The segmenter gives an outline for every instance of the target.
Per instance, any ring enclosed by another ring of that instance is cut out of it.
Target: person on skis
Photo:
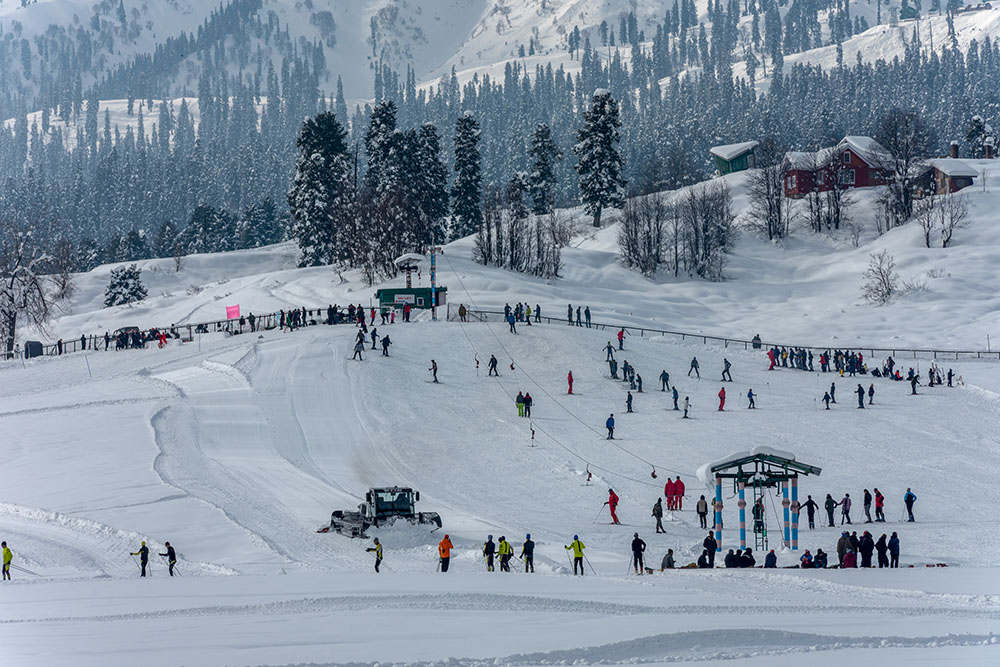
[[[842,526],[846,522],[848,525],[852,525],[850,513],[852,502],[850,498],[849,493],[845,493],[844,497],[838,504],[841,508],[842,517],[841,524]]]
[[[752,388],[750,388],[747,393],[748,403],[748,409],[756,409],[755,400],[756,396],[753,392]]]
[[[498,362],[495,356],[492,353],[490,359],[488,363],[488,376],[495,376],[499,377],[499,374],[497,370],[497,366]]]
[[[815,512],[818,508],[817,503],[808,494],[807,501],[801,505],[800,510],[804,508],[807,511],[809,528],[811,530],[815,529],[814,516]]]
[[[626,404],[627,413],[631,413],[633,412],[632,408],[633,398],[631,391],[627,391]]]
[[[875,394],[875,389],[873,383],[871,383],[868,390],[868,404],[869,406],[873,404],[873,398]]]
[[[535,544],[532,540],[530,534],[526,534],[525,542],[523,543],[520,558],[524,563],[525,573],[534,573],[533,562],[533,552]]]
[[[614,431],[615,425],[614,414],[612,413],[606,421],[606,428],[608,429],[608,433],[607,440],[614,440]]]
[[[500,570],[503,572],[510,572],[509,562],[513,555],[513,549],[509,542],[507,542],[504,536],[500,536],[497,548],[497,553],[500,559]]]
[[[448,534],[445,534],[443,539],[439,543],[438,547],[439,557],[440,571],[446,573],[449,567],[451,551],[454,547]]]
[[[167,560],[169,572],[169,576],[174,576],[174,570],[176,563],[176,553],[174,548],[169,541],[165,542],[166,553],[159,553],[160,557],[165,557]]]
[[[679,393],[676,385],[674,385],[672,389],[673,410],[678,411],[681,409],[678,406]]]
[[[695,356],[693,357],[690,364],[689,370],[687,376],[690,377],[691,371],[695,372],[699,380],[700,378],[699,364]]]
[[[730,372],[731,364],[728,360],[724,358],[724,368],[722,372],[722,381],[733,381]]]
[[[662,499],[658,498],[654,504],[651,516],[655,518],[656,524],[656,533],[658,534],[666,532],[662,524],[663,510]]]
[[[130,556],[140,556],[141,577],[146,577],[146,571],[148,564],[149,550],[145,541],[142,541],[140,548],[137,552],[130,552]]]
[[[432,365],[428,370],[432,372],[433,379],[433,383],[437,383],[439,382],[437,377],[438,367],[435,360],[431,359]]]
[[[823,397],[822,399],[825,404],[825,408],[826,410],[830,410],[830,403],[832,399],[831,394],[830,396],[829,392],[825,392]]]
[[[865,407],[864,403],[865,393],[863,386],[859,383],[855,392],[858,398],[858,409],[864,409]]]
[[[623,345],[624,337],[626,334],[626,330],[623,328],[617,332],[618,348],[619,350],[623,350]]]
[[[381,338],[382,354],[383,356],[388,357],[389,355],[389,347],[392,343],[389,336],[387,334]]]
[[[908,522],[913,522],[915,521],[913,513],[913,506],[917,498],[910,488],[908,487],[904,496],[904,501],[908,514]]]
[[[726,396],[725,388],[723,386],[718,394],[718,396],[720,401],[718,411],[724,411],[724,408]]]
[[[579,575],[584,576],[584,553],[585,546],[580,540],[578,535],[573,535],[573,542],[569,545],[564,545],[564,548],[568,551],[572,550],[573,556],[573,568],[574,576],[577,576],[577,570],[579,567]]]
[[[355,359],[363,361],[362,353],[364,348],[364,342],[358,341],[355,345],[354,350],[354,354],[351,360]]]
[[[831,382],[830,391],[829,389],[830,402],[836,404],[835,395],[836,388],[835,383],[836,382]]]
[[[375,554],[375,560],[374,567],[376,573],[380,573],[380,566],[383,559],[383,548],[377,537],[373,539],[374,546],[366,549],[366,551]]]
[[[683,418],[685,419],[689,418],[688,413],[690,405],[689,397],[685,395],[683,406]]]
[[[673,509],[680,511],[682,510],[683,498],[686,489],[683,482],[678,475],[675,479],[674,484],[674,498]]]
[[[638,533],[634,533],[634,538],[631,544],[632,552],[632,562],[636,575],[641,575],[644,571],[643,553],[646,548],[646,544],[643,540],[639,538]]]
[[[874,489],[875,518],[875,522],[885,522],[884,511],[884,503],[885,499],[883,495],[876,486]]]
[[[614,349],[610,340],[605,347],[606,355],[606,362],[612,361],[614,358]]]
[[[524,416],[530,419],[531,415],[531,410],[533,403],[533,399],[530,393],[526,392],[524,396],[523,407],[524,405]]]
[[[608,505],[612,520],[615,525],[621,525],[616,514],[616,509],[619,503],[619,498],[613,489],[609,489],[609,500],[604,504]]]
[[[567,375],[568,390],[567,394],[572,395],[573,393],[573,375],[571,369]]]
[[[483,547],[483,554],[485,559],[488,572],[494,572],[494,556],[496,552],[496,545],[493,541],[493,536],[488,534],[488,538]]]
[[[835,524],[834,519],[834,510],[837,506],[837,502],[833,499],[831,494],[828,493],[824,503],[824,507],[827,512],[828,516],[828,527],[834,527]]]
[[[666,391],[670,389],[669,382],[669,375],[665,369],[663,369],[659,377],[661,384],[661,391]]]

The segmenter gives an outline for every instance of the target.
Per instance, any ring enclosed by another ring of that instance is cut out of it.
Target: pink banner
[[[234,306],[226,306],[226,315],[227,319],[231,320],[235,319],[239,319],[240,315],[240,308],[239,304]]]

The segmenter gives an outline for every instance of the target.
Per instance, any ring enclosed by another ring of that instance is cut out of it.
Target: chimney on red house
[[[958,159],[959,154],[959,143],[956,141],[952,141],[950,145],[950,157]]]
[[[985,152],[985,159],[993,159],[994,155],[993,154],[994,148],[991,142],[987,141],[984,146]]]

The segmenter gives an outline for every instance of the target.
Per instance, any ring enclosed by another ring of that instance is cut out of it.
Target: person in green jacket
[[[3,541],[0,545],[2,548],[2,570],[3,580],[11,580],[10,570],[12,561],[12,552],[8,547],[6,541]]]
[[[578,535],[574,535],[574,540],[569,546],[565,546],[565,550],[572,550],[573,554],[573,563],[574,575],[576,575],[578,566],[580,576],[584,576],[584,561],[583,550],[585,549],[585,545],[580,541]]]
[[[383,548],[378,538],[374,538],[374,546],[366,549],[367,552],[373,552],[375,555],[375,565],[374,565],[376,573],[380,572],[380,567],[383,557]]]

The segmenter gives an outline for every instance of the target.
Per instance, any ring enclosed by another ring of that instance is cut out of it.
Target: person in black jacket
[[[698,559],[697,563],[698,567],[704,569],[714,567],[709,564],[709,552],[706,548]]]
[[[874,547],[878,554],[877,558],[878,568],[880,569],[889,567],[887,536],[883,533],[876,543]]]
[[[136,552],[130,552],[130,555],[135,556],[140,556],[141,572],[141,577],[146,577],[146,571],[148,564],[149,550],[145,541],[142,541],[140,549]]]
[[[174,576],[174,568],[176,564],[176,555],[174,547],[167,540],[165,543],[166,553],[160,553],[159,555],[166,558],[167,560],[170,576]]]
[[[739,567],[739,557],[735,554],[733,549],[730,549],[726,555],[724,559],[724,564],[726,568],[735,568]]]
[[[875,544],[871,535],[868,531],[864,531],[859,543],[859,552],[861,555],[861,568],[872,568],[872,555],[875,548]]]
[[[520,557],[524,563],[525,571],[527,573],[529,572],[534,573],[533,562],[533,552],[535,544],[532,540],[530,534],[527,534],[522,547],[522,551]]]
[[[489,534],[488,539],[484,544],[483,552],[486,562],[488,572],[494,572],[494,557],[496,550],[496,545],[493,541],[493,536]]]
[[[748,547],[739,558],[739,567],[744,568],[751,568],[755,567],[756,562],[752,554],[752,550]]]
[[[834,511],[838,504],[832,497],[828,492],[824,505],[824,506],[828,514],[829,523],[829,527],[834,527],[835,524],[834,519]]]
[[[809,528],[811,530],[815,529],[814,514],[818,507],[817,503],[808,494],[806,502],[802,504],[800,509],[805,509],[807,513]]]
[[[642,574],[644,569],[643,554],[646,548],[646,544],[643,540],[639,538],[638,533],[634,533],[634,538],[631,544],[633,564],[636,574]]]
[[[715,556],[718,546],[713,534],[710,532],[703,542],[703,548],[707,551],[709,567],[714,568]]]

